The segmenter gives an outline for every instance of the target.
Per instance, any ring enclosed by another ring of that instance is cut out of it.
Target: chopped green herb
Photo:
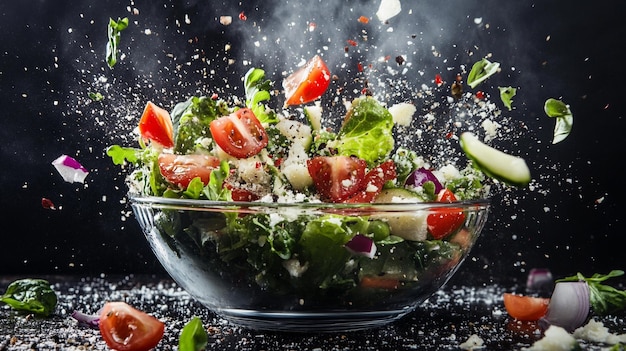
[[[556,122],[554,130],[553,143],[554,144],[558,143],[565,139],[570,133],[572,128],[573,122],[573,115],[568,105],[561,101],[556,99],[551,98],[545,101],[544,110],[546,114],[550,117],[556,118]]]
[[[278,120],[274,112],[266,109],[266,107],[262,102],[269,100],[271,96],[269,91],[270,91],[272,85],[271,81],[265,79],[265,71],[258,68],[251,68],[244,77],[244,83],[246,99],[246,107],[250,108],[261,123],[276,123]]]
[[[202,324],[202,322],[199,317],[193,317],[183,328],[179,340],[179,351],[197,351],[204,350],[208,343],[208,335]]]
[[[484,58],[473,65],[471,70],[468,76],[467,83],[471,88],[475,88],[479,84],[485,80],[492,75],[496,73],[499,68],[500,64],[496,62],[491,62]]]
[[[111,69],[117,62],[117,56],[118,46],[120,42],[121,37],[120,32],[127,28],[129,21],[127,17],[122,19],[118,18],[118,22],[110,18],[108,25],[108,41],[106,47],[106,62]]]
[[[516,94],[516,88],[515,88],[508,86],[510,87],[498,87],[500,92],[500,97],[505,106],[507,107],[509,111],[512,110],[512,104],[513,100],[512,99]]]
[[[613,270],[605,275],[597,273],[588,278],[579,273],[576,275],[557,280],[557,282],[562,281],[584,281],[588,284],[590,293],[590,301],[593,311],[599,315],[606,315],[626,308],[626,290],[619,290],[611,286],[602,284],[602,283],[610,278],[617,277],[624,275],[624,271],[620,270]]]
[[[52,290],[49,282],[42,279],[21,279],[13,282],[9,285],[4,295],[0,295],[0,302],[4,302],[16,310],[20,311],[29,312],[43,316],[47,316],[53,313],[57,304],[57,294]]]
[[[104,98],[104,97],[101,93],[97,92],[96,93],[92,92],[89,92],[88,95],[91,100],[98,102],[98,101],[102,101]]]

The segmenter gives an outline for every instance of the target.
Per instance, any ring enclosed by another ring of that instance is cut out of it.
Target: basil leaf
[[[193,317],[183,328],[179,340],[179,351],[195,351],[204,350],[208,343],[208,335],[202,324],[202,323],[199,317]]]
[[[553,136],[553,144],[559,143],[569,135],[571,131],[573,123],[573,115],[568,105],[561,101],[556,99],[550,98],[544,103],[544,112],[550,117],[556,118],[556,121]]]
[[[42,279],[21,279],[13,282],[9,285],[4,295],[0,296],[0,302],[4,302],[14,309],[19,311],[30,312],[43,316],[47,316],[53,313],[57,304],[57,298],[56,293],[52,290],[49,282]]]
[[[512,110],[512,104],[513,100],[512,99],[516,94],[516,88],[515,88],[508,86],[510,87],[498,87],[500,92],[500,97],[505,106],[507,107],[509,111]]]
[[[108,37],[108,41],[106,47],[106,62],[111,69],[117,62],[117,56],[118,46],[120,42],[120,32],[127,28],[129,21],[127,17],[122,19],[118,18],[118,21],[114,21],[111,17],[109,20],[107,31]]]
[[[251,68],[244,77],[244,84],[246,99],[246,107],[250,108],[261,123],[277,123],[278,119],[276,115],[273,111],[267,109],[261,102],[269,100],[271,96],[270,91],[273,83],[269,80],[265,80],[265,71],[258,68]]]
[[[500,64],[496,62],[491,62],[484,58],[473,65],[471,70],[468,76],[467,82],[470,87],[474,88],[483,81],[498,71]]]

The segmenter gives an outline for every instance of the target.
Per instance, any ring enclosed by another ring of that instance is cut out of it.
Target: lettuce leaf
[[[372,97],[362,97],[354,100],[351,108],[347,115],[344,123],[339,131],[335,145],[340,155],[349,156],[355,156],[366,161],[370,167],[378,164],[388,158],[394,147],[394,138],[392,133],[393,123],[393,118],[389,111]]]

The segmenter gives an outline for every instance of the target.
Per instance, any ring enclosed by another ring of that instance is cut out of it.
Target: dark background
[[[490,54],[504,69],[480,88],[487,90],[504,84],[518,87],[514,110],[505,114],[524,130],[503,147],[526,158],[535,179],[528,189],[511,189],[494,194],[492,214],[474,251],[454,279],[479,283],[524,276],[531,267],[548,267],[557,275],[603,272],[612,269],[624,269],[623,249],[624,221],[624,129],[623,48],[626,38],[620,2],[607,0],[594,1],[404,1],[402,13],[383,25],[374,17],[379,1],[295,2],[264,1],[257,4],[204,1],[173,1],[157,2],[28,0],[0,3],[0,219],[0,275],[31,274],[163,273],[142,235],[125,200],[124,170],[112,164],[104,150],[111,144],[136,145],[130,136],[147,99],[168,107],[192,94],[217,93],[243,95],[240,79],[251,66],[262,67],[276,83],[299,62],[320,51],[346,88],[357,71],[354,61],[377,62],[374,57],[406,55],[407,64],[376,63],[384,76],[385,66],[408,70],[406,78],[413,87],[431,83],[435,73],[441,73],[450,83],[458,70]],[[563,143],[551,145],[554,121],[543,114],[543,102],[552,96],[568,103],[575,117],[573,132]],[[104,51],[108,19],[129,16],[131,26],[122,33],[121,58],[113,70],[106,67]],[[50,163],[63,153],[74,157],[91,171],[84,184],[63,182]],[[88,92],[101,92],[106,98],[101,102],[90,101]],[[221,15],[233,16],[233,23],[227,27],[218,23]],[[54,201],[56,210],[42,208],[42,197]],[[364,50],[363,28],[367,28],[370,50]],[[362,15],[372,18],[366,27],[355,19]],[[349,47],[348,39],[361,38],[360,47]]]

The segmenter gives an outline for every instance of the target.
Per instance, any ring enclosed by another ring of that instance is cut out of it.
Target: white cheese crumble
[[[543,338],[537,341],[529,348],[523,348],[524,351],[569,351],[574,350],[578,343],[576,339],[563,328],[553,325],[552,325],[545,330]]]
[[[403,126],[407,126],[411,125],[412,118],[416,111],[415,105],[408,103],[398,103],[388,108],[388,110],[392,116],[393,120],[395,124]]]
[[[483,348],[484,346],[484,342],[482,338],[475,334],[472,334],[465,342],[459,345],[460,348],[464,350],[473,350],[479,348]]]

